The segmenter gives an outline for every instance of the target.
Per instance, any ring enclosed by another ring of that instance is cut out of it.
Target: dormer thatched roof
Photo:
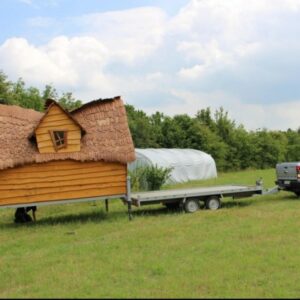
[[[52,99],[47,99],[46,102],[46,110],[43,116],[40,120],[37,126],[33,132],[32,135],[33,137],[35,134],[36,129],[37,129],[53,106],[56,106],[60,108],[69,118],[70,119],[79,127],[83,135],[84,133],[85,135],[86,131],[82,126],[83,125],[79,124],[77,120],[73,117],[71,113],[66,110],[58,103]]]
[[[75,121],[84,129],[86,133],[81,140],[81,149],[79,152],[67,153],[62,153],[40,154],[36,144],[30,139],[35,129],[45,114],[15,106],[0,105],[0,170],[21,165],[32,163],[38,163],[56,160],[62,160],[71,159],[79,161],[105,161],[125,163],[135,160],[134,144],[128,127],[126,111],[122,100],[119,96],[114,98],[92,101],[69,113]]]

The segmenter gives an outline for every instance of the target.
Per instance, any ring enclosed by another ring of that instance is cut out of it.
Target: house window
[[[67,131],[58,130],[56,131],[50,131],[50,133],[54,147],[56,150],[56,151],[63,148],[67,147]]]

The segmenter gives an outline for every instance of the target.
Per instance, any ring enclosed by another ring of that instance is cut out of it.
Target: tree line
[[[199,111],[192,117],[186,114],[182,114],[171,117],[158,112],[149,116],[140,110],[136,110],[133,106],[127,105],[127,112],[129,119],[129,125],[136,148],[144,148],[148,147],[159,148],[189,148],[201,150],[212,155],[216,162],[218,171],[238,170],[250,168],[261,169],[275,167],[277,162],[286,161],[296,161],[300,159],[300,130],[275,131],[275,130],[260,129],[255,131],[246,130],[243,125],[237,125],[235,121],[230,119],[227,112],[221,107],[213,113],[210,108],[204,108]]]
[[[20,78],[15,82],[10,81],[4,73],[0,69],[0,103],[10,105],[17,105],[22,107],[27,108],[33,109],[37,111],[44,111],[45,104],[45,100],[50,98],[55,100],[59,102],[65,109],[71,110],[76,108],[82,105],[81,101],[74,98],[71,92],[62,93],[61,96],[54,87],[50,85],[46,85],[42,91],[35,87],[26,87],[25,82]]]
[[[239,125],[228,116],[228,112],[221,107],[212,113],[210,107],[201,109],[193,116],[182,114],[171,117],[158,112],[149,116],[144,111],[136,109],[133,105],[125,105],[128,117],[130,131],[136,148],[189,148],[201,150],[212,155],[216,162],[218,171],[240,170],[250,168],[261,169],[275,167],[277,162],[286,161],[296,161],[300,159],[300,130],[289,129],[285,131],[263,129],[247,131],[243,125]],[[26,87],[25,83],[21,78],[16,82],[9,81],[6,75],[0,71],[0,103],[11,105],[17,105],[43,112],[45,100],[51,98],[59,102],[65,109],[72,110],[82,105],[82,101],[74,98],[72,93],[63,93],[59,95],[54,87],[47,84],[42,91],[34,87]]]

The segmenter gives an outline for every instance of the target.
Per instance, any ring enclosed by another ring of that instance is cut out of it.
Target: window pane
[[[65,132],[63,131],[54,131],[55,140],[63,140],[65,135]]]
[[[56,148],[61,148],[65,146],[66,142],[66,132],[64,131],[53,131],[53,143],[55,144]]]

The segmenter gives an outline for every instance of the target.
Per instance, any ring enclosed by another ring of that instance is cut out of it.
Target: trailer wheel
[[[216,210],[220,208],[221,204],[220,198],[217,196],[211,196],[213,197],[209,197],[205,202],[205,205],[207,209],[214,210]]]
[[[195,199],[188,199],[190,200],[186,200],[186,202],[184,204],[184,210],[188,213],[193,213],[195,212],[200,208],[199,201]]]

